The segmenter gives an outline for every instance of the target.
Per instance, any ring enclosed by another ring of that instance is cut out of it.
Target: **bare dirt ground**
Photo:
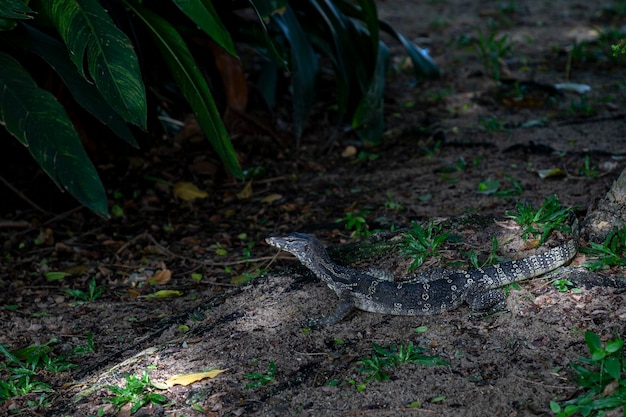
[[[433,317],[395,317],[358,312],[329,329],[304,331],[300,322],[332,312],[337,302],[335,295],[285,254],[261,277],[239,285],[258,269],[264,269],[275,252],[264,244],[264,237],[297,230],[315,234],[329,245],[353,241],[336,219],[361,211],[372,229],[471,213],[502,218],[520,199],[539,205],[546,196],[557,195],[564,205],[577,206],[580,219],[595,200],[602,197],[625,165],[618,156],[626,151],[626,137],[623,63],[607,58],[608,41],[586,49],[583,42],[598,39],[597,28],[620,27],[625,17],[607,12],[616,2],[471,2],[456,0],[421,2],[390,0],[379,2],[381,17],[429,50],[444,72],[440,80],[415,84],[396,45],[387,100],[388,135],[382,145],[364,149],[349,134],[337,140],[328,154],[319,153],[333,127],[321,109],[312,120],[298,155],[259,135],[237,135],[234,141],[248,168],[263,166],[266,172],[245,192],[243,184],[215,174],[206,143],[172,137],[145,154],[129,157],[127,169],[100,167],[114,203],[124,208],[125,216],[105,223],[83,210],[65,212],[63,216],[39,213],[2,188],[3,219],[23,228],[0,228],[4,244],[0,275],[0,305],[16,307],[0,309],[0,343],[12,350],[57,339],[51,355],[66,355],[92,332],[95,352],[71,358],[78,368],[39,376],[53,387],[41,407],[27,405],[41,396],[33,393],[0,404],[0,414],[62,416],[129,415],[128,406],[117,412],[105,399],[112,396],[106,385],[124,385],[125,376],[148,370],[151,380],[162,383],[172,376],[216,368],[226,371],[213,378],[159,392],[170,401],[164,406],[145,406],[135,415],[200,416],[550,416],[549,400],[568,400],[578,392],[567,363],[587,353],[583,335],[589,329],[604,339],[625,336],[626,306],[624,293],[610,287],[583,287],[581,293],[559,292],[549,281],[574,274],[584,260],[581,256],[555,274],[524,283],[508,298],[510,312],[479,320],[471,319],[467,306]],[[398,345],[410,342],[449,362],[449,366],[404,365],[389,370],[391,381],[366,381],[358,362],[373,355],[373,345]],[[515,43],[510,53],[499,62],[506,82],[497,84],[487,73],[470,41],[489,26]],[[21,178],[19,169],[4,177],[46,209],[64,197],[53,190],[39,195],[36,190],[49,183],[42,175],[33,180]],[[193,182],[210,194],[189,204],[174,197],[171,188],[142,178]],[[522,194],[511,199],[477,193],[479,182],[498,179],[504,189],[514,189],[512,179],[521,183]],[[84,289],[93,277],[105,293],[95,301],[78,303],[63,290]],[[247,373],[266,373],[271,362],[277,367],[273,382],[247,390]],[[592,88],[585,95],[548,88],[560,82],[582,83]],[[147,298],[158,290],[181,291],[175,298]],[[46,281],[45,272],[64,271],[72,274],[58,281]],[[584,175],[585,155],[598,175]],[[537,172],[556,169],[562,174],[541,179]],[[350,146],[365,154],[349,156]],[[620,279],[620,271],[604,273]],[[170,280],[158,271],[171,271]],[[475,247],[486,254],[490,247]]]

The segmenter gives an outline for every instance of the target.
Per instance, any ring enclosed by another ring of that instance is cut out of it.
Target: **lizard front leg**
[[[349,292],[345,291],[341,295],[339,299],[339,303],[333,313],[327,316],[316,319],[309,318],[302,323],[303,327],[318,328],[331,326],[337,323],[347,316],[354,308],[354,301]]]
[[[507,310],[506,297],[502,290],[498,289],[491,289],[493,290],[478,291],[467,296],[467,301],[471,309],[481,315],[486,315],[498,312],[499,311]]]

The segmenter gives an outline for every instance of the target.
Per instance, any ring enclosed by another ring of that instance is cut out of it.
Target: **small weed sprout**
[[[480,124],[484,130],[488,132],[503,131],[507,131],[507,122],[499,120],[496,116],[489,117],[481,116],[480,119]]]
[[[128,402],[132,404],[130,411],[132,415],[143,406],[149,403],[160,405],[166,403],[167,399],[165,396],[152,392],[154,387],[151,382],[147,371],[144,371],[141,378],[134,375],[128,375],[126,378],[126,385],[124,388],[112,385],[105,387],[116,395],[108,398],[105,401],[109,402],[115,406],[118,411]]]
[[[539,209],[534,209],[530,204],[519,202],[516,205],[517,211],[507,211],[507,215],[509,216],[524,229],[523,238],[527,238],[530,235],[540,235],[540,244],[544,243],[547,238],[553,230],[558,230],[564,232],[572,232],[568,221],[574,208],[567,208],[562,206],[557,196],[553,195],[545,200]]]
[[[49,342],[43,345],[32,345],[25,348],[10,352],[4,345],[0,344],[0,352],[7,358],[8,362],[2,365],[2,370],[7,370],[9,375],[7,378],[4,373],[0,374],[0,402],[3,402],[11,398],[24,395],[31,393],[39,393],[54,392],[49,384],[36,380],[38,374],[38,370],[43,369],[56,373],[68,370],[72,368],[77,368],[74,364],[67,362],[67,357],[63,356],[57,356],[55,357],[49,356],[53,349],[51,345],[58,341],[52,338]],[[45,402],[45,395],[39,398],[41,403]]]
[[[497,238],[494,235],[492,238],[492,247],[489,254],[488,258],[481,264],[475,251],[471,251],[465,254],[469,259],[470,263],[472,267],[477,269],[484,266],[496,264],[500,261],[499,257],[497,256],[497,252],[499,245]]]
[[[377,154],[376,154],[363,151],[359,152],[357,156],[357,160],[362,161],[371,161],[375,160],[379,158],[379,155]]]
[[[65,293],[74,298],[80,301],[87,302],[92,302],[99,298],[102,295],[104,288],[96,285],[95,277],[92,277],[88,285],[88,293],[82,290],[76,289],[72,289],[64,290]]]
[[[394,201],[392,196],[390,192],[387,192],[387,200],[384,205],[387,209],[399,211],[399,210],[403,210],[404,208],[401,204]]]
[[[566,417],[574,415],[591,416],[604,416],[607,411],[626,406],[626,380],[623,376],[626,372],[626,359],[624,355],[624,341],[618,338],[607,342],[603,347],[600,338],[595,333],[589,331],[585,333],[585,341],[592,357],[580,357],[579,360],[582,364],[570,362],[570,367],[577,373],[577,383],[585,391],[580,396],[562,403],[551,401],[550,407],[557,417]]]
[[[591,163],[589,155],[585,155],[584,163],[583,167],[579,169],[579,175],[584,177],[591,178],[593,178],[592,179],[597,177],[599,173],[597,164],[593,164]]]
[[[614,57],[616,57],[620,54],[626,54],[626,39],[620,39],[616,44],[612,44],[611,47],[613,54]]]
[[[404,239],[402,253],[414,259],[408,270],[412,271],[421,266],[428,257],[438,256],[441,245],[451,237],[448,232],[443,233],[441,224],[436,225],[431,221],[425,229],[413,220],[411,229],[407,233]]]
[[[608,234],[602,245],[595,242],[589,242],[590,248],[581,248],[580,251],[587,254],[596,259],[582,265],[592,271],[607,269],[614,266],[622,267],[626,265],[626,225],[620,229],[616,228]]]
[[[346,230],[352,231],[352,237],[368,237],[371,233],[365,217],[369,214],[369,211],[363,210],[365,211],[353,212],[349,212],[344,215],[344,217],[336,220],[336,223],[344,223]]]
[[[578,101],[571,102],[568,109],[568,113],[575,115],[579,115],[585,117],[589,117],[596,113],[596,110],[593,105],[589,103],[584,97],[580,97]]]
[[[440,140],[436,140],[434,144],[431,148],[425,146],[421,146],[420,149],[425,154],[427,159],[432,159],[437,153],[441,147],[442,143],[442,141]]]
[[[63,372],[78,366],[68,361],[69,356],[61,355],[52,355],[53,347],[58,341],[54,338],[42,345],[32,345],[10,352],[4,345],[0,344],[0,352],[8,361],[0,365],[0,403],[14,397],[40,392],[42,393],[37,402],[29,401],[29,406],[45,406],[47,402],[45,393],[54,391],[49,384],[37,380],[41,370],[56,373]],[[94,351],[93,336],[90,331],[87,335],[88,346],[77,346],[72,349],[70,357]]]
[[[414,346],[411,341],[398,347],[392,345],[387,348],[382,347],[376,343],[372,343],[375,354],[370,357],[360,361],[361,365],[357,370],[360,372],[369,374],[364,381],[378,380],[376,381],[385,381],[390,379],[389,375],[386,371],[387,368],[399,366],[408,363],[417,364],[425,366],[449,366],[449,363],[438,356],[429,356],[424,354],[425,348]]]
[[[484,34],[482,30],[477,30],[477,41],[474,45],[474,47],[477,51],[486,73],[492,76],[495,81],[500,81],[501,73],[500,71],[501,61],[506,57],[513,47],[513,44],[506,35],[496,38],[496,33],[492,29],[488,34]]]
[[[571,290],[574,293],[579,293],[582,291],[578,288],[574,288],[574,284],[569,280],[565,279],[558,279],[553,282],[553,285],[557,288],[559,292],[567,292]]]
[[[509,175],[504,175],[511,183],[512,187],[508,188],[502,188],[501,190],[501,185],[499,181],[491,179],[488,179],[479,183],[477,193],[487,195],[493,195],[500,198],[512,198],[517,196],[523,193],[523,188],[520,182]]]
[[[270,361],[267,373],[253,373],[245,374],[244,377],[245,378],[253,381],[245,385],[244,389],[251,389],[260,387],[272,382],[275,380],[276,370],[276,366],[274,361]]]

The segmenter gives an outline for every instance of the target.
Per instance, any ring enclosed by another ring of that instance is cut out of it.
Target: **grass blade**
[[[281,29],[291,46],[291,68],[293,95],[293,113],[296,138],[299,140],[303,132],[310,110],[314,104],[315,94],[315,81],[319,68],[317,58],[309,41],[306,34],[299,23],[293,10],[290,6],[287,6],[283,14],[278,14],[273,16],[274,20]]]
[[[234,57],[238,57],[231,37],[228,31],[223,24],[219,16],[216,12],[210,0],[173,0],[174,4],[197,25],[218,44]]]

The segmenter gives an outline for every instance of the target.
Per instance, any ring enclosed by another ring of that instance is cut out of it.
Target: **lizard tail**
[[[579,239],[579,225],[578,220],[575,216],[571,226],[572,230],[570,239],[562,245],[552,248],[545,252],[525,258],[519,260],[515,260],[476,269],[468,272],[471,278],[476,280],[481,283],[483,288],[492,289],[515,282],[537,277],[553,270],[567,263],[573,259],[578,251]]]

